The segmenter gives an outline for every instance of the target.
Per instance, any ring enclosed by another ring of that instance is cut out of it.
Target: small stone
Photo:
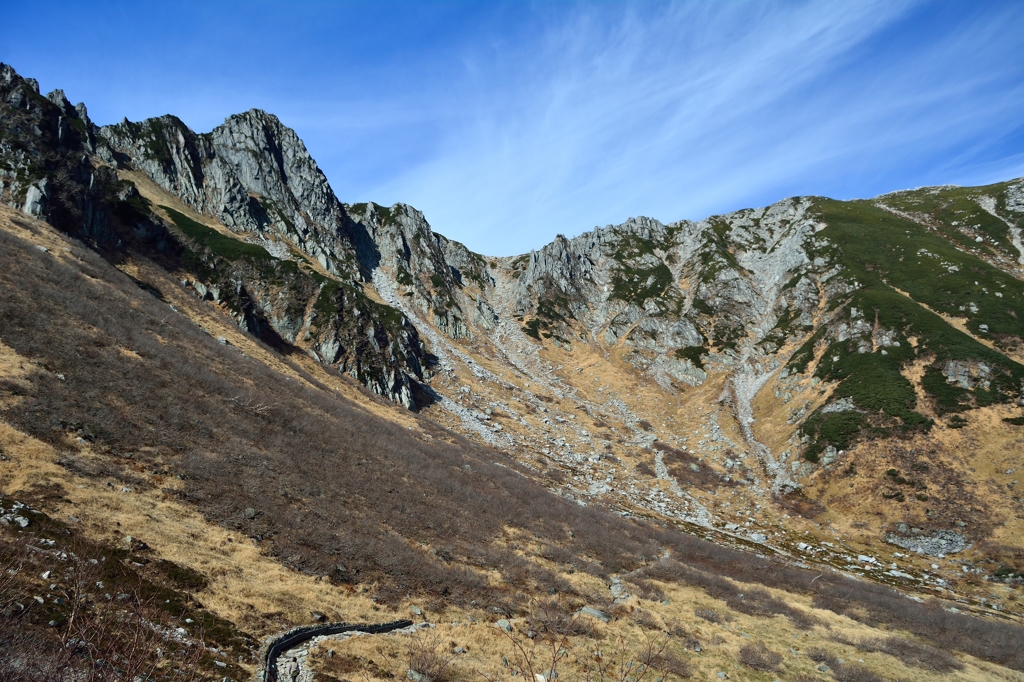
[[[501,619],[496,622],[496,626],[505,631],[506,632],[511,632],[512,628],[508,620],[504,619]]]
[[[423,614],[422,609],[416,606],[410,606],[410,611],[413,615],[420,616]]]
[[[243,514],[244,518],[250,520],[255,518],[257,514],[256,510],[250,507],[245,509]]]

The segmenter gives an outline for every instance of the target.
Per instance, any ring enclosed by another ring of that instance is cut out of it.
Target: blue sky
[[[299,133],[342,201],[406,202],[424,211],[435,230],[488,255],[510,255],[538,248],[559,233],[569,236],[642,214],[667,222],[762,205],[793,195],[817,194],[846,199],[928,184],[983,184],[1024,175],[1024,2],[878,2],[559,2],[208,2],[19,2],[7,7],[0,29],[0,59],[50,89],[62,87],[73,102],[84,101],[98,124],[173,113],[202,133],[233,113],[256,107],[271,111]]]

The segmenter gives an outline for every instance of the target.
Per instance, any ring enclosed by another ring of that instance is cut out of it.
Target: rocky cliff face
[[[4,201],[88,241],[107,252],[134,252],[159,259],[178,271],[198,295],[224,306],[243,328],[269,342],[296,345],[390,399],[414,409],[415,385],[429,375],[428,357],[414,326],[401,313],[368,297],[360,282],[370,274],[361,264],[372,260],[363,252],[374,247],[361,226],[351,220],[297,137],[274,117],[255,110],[233,117],[209,135],[197,135],[172,116],[99,128],[89,121],[84,104],[73,108],[59,90],[41,98],[36,84],[0,65],[0,96],[3,102],[4,134],[0,141]],[[170,197],[184,204],[176,209],[143,197],[125,172],[142,172]],[[217,231],[203,215],[236,234],[237,240]]]
[[[209,215],[233,231],[249,236],[285,256],[289,244],[311,257],[333,274],[350,278],[355,266],[354,256],[356,237],[346,228],[346,215],[324,176],[297,136],[274,116],[256,109],[231,117],[209,134],[197,135],[173,115],[135,123],[127,121],[98,130],[103,141],[97,153],[114,167],[123,162],[145,172],[155,183],[200,214]]]
[[[90,121],[84,103],[72,106],[59,89],[42,98],[36,80],[22,78],[8,65],[0,63],[0,106],[3,124],[0,139],[0,200],[35,217],[42,217],[57,226],[92,240],[107,243],[116,241],[108,223],[106,211],[102,207],[109,178],[101,170],[98,174],[88,159],[94,149],[96,128]]]
[[[638,218],[619,226],[595,230],[570,240],[560,238],[538,252],[511,260],[506,274],[515,281],[514,313],[534,317],[527,325],[534,338],[548,338],[567,347],[575,340],[628,348],[631,363],[664,382],[674,380],[692,385],[704,381],[706,360],[729,367],[752,352],[787,310],[796,310],[808,325],[819,299],[816,282],[827,269],[823,262],[814,267],[805,246],[822,226],[811,214],[809,200],[787,200],[768,208],[715,217],[699,222],[683,221],[666,226],[654,219]],[[795,277],[799,282],[784,293],[782,287]]]

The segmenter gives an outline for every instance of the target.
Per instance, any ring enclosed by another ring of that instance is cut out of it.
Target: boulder
[[[611,616],[604,612],[589,606],[585,606],[578,611],[577,613],[581,615],[585,615],[602,621],[606,623],[610,622]]]

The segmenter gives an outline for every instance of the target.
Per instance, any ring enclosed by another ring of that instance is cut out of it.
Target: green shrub
[[[674,351],[675,358],[682,360],[685,359],[690,361],[696,368],[704,369],[704,364],[702,356],[708,350],[702,346],[690,346],[688,347],[679,348]]]
[[[955,415],[949,419],[947,423],[947,427],[954,429],[960,429],[966,426],[968,422],[965,418],[959,415]]]

